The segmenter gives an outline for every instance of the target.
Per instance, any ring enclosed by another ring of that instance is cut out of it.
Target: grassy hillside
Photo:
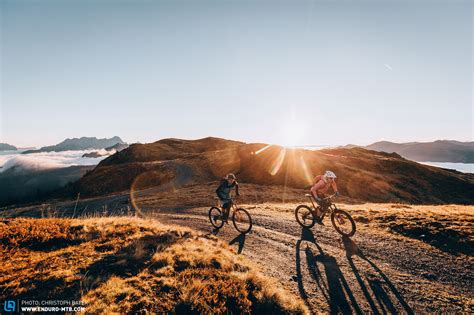
[[[277,146],[268,146],[264,144],[247,144],[215,138],[208,138],[197,140],[166,139],[150,144],[134,145],[104,160],[93,170],[76,183],[74,191],[89,196],[106,194],[114,192],[158,186],[166,190],[192,184],[207,183],[215,180],[229,172],[235,172],[241,182],[265,185],[278,185],[296,188],[305,188],[309,186],[313,177],[329,168],[339,175],[338,184],[343,195],[353,199],[376,202],[445,203],[455,203],[470,204],[474,203],[472,195],[474,188],[474,175],[441,169],[416,163],[405,159],[398,155],[372,151],[359,148],[345,148],[314,151],[295,149],[287,149]]]
[[[204,313],[307,313],[307,308],[300,299],[278,288],[274,281],[261,275],[251,263],[212,236],[198,234],[187,229],[163,225],[156,221],[148,221],[127,217],[76,219],[4,219],[0,221],[0,232],[2,236],[0,246],[0,299],[29,299],[80,300],[86,303],[87,313],[164,313],[175,312],[181,314]]]

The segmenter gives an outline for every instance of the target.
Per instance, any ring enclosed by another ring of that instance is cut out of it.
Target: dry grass
[[[366,226],[377,228],[379,231],[393,233],[420,240],[442,250],[456,255],[463,254],[474,257],[474,206],[452,205],[420,205],[368,203],[362,204],[348,204],[335,202],[338,207],[348,211],[357,223],[359,228]],[[293,212],[297,205],[301,203],[308,204],[307,200],[302,199],[299,203],[264,203],[257,206],[256,211],[272,213],[284,213],[293,220]]]
[[[411,238],[415,238],[438,248],[444,251],[456,254],[465,254],[474,257],[474,206],[451,205],[437,206],[414,206],[399,204],[366,204],[364,205],[344,205],[344,208],[351,210],[355,220],[361,223],[371,223],[379,227],[384,228],[391,232],[400,234]]]
[[[212,236],[206,236],[178,227],[165,226],[155,221],[126,217],[75,219],[13,219],[0,221],[1,242],[0,247],[0,298],[27,299],[78,299],[87,302],[87,312],[96,313],[196,313],[246,313],[255,312],[278,313],[307,313],[307,309],[300,299],[278,288],[275,281],[262,276],[256,268],[243,257],[235,254],[230,248]]]

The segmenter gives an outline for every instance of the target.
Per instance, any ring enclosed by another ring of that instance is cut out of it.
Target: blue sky
[[[117,135],[129,142],[150,142],[166,137],[195,138],[215,136],[253,142],[265,142],[291,145],[314,144],[367,144],[378,140],[405,141],[428,141],[439,139],[473,140],[473,4],[469,1],[212,1],[17,1],[0,0],[1,90],[1,114],[0,141],[20,146],[37,146],[56,143],[67,137],[91,136],[106,137]]]

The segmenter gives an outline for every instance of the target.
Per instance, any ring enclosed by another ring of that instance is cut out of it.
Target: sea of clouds
[[[22,151],[9,152],[7,151],[1,152],[0,157],[0,172],[3,172],[9,169],[13,168],[25,170],[32,170],[30,171],[60,168],[81,165],[97,165],[102,160],[114,153],[116,151],[96,150],[83,150],[81,151],[46,152],[27,154],[21,154]],[[82,154],[94,152],[96,151],[103,156],[99,157],[91,158],[82,157]]]

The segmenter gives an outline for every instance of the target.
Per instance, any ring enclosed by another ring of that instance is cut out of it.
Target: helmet
[[[336,174],[333,172],[329,170],[327,170],[324,175],[328,178],[332,178],[333,179],[337,178]]]
[[[228,179],[232,179],[236,180],[236,177],[233,173],[229,173],[226,177]]]

